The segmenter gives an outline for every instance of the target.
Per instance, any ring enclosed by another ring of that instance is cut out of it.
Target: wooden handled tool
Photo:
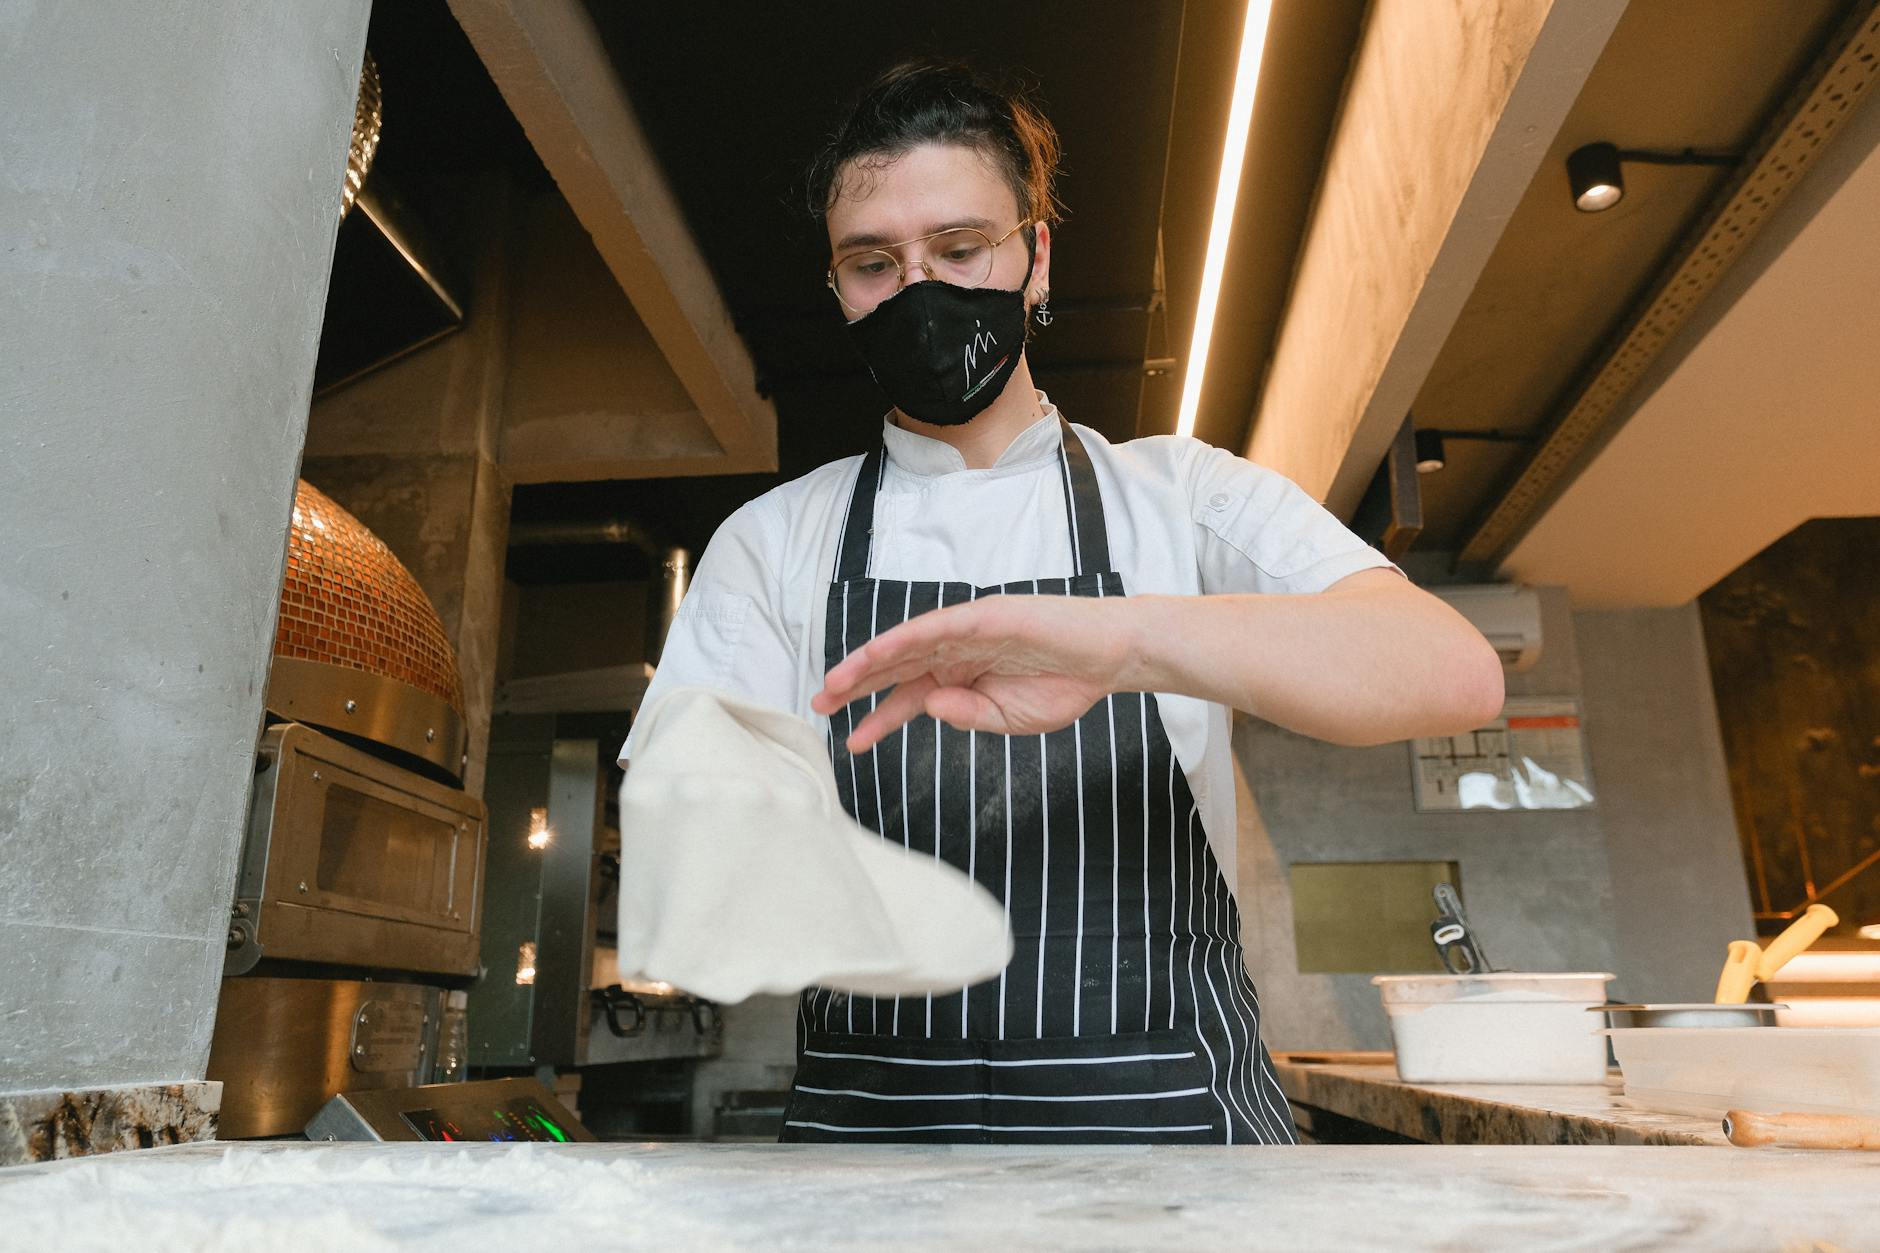
[[[1751,1111],[1730,1110],[1723,1120],[1723,1131],[1732,1144],[1741,1147],[1778,1147],[1847,1150],[1880,1150],[1880,1117],[1802,1113],[1765,1114]]]
[[[1830,907],[1817,903],[1809,906],[1807,910],[1764,948],[1756,966],[1756,978],[1767,982],[1790,960],[1811,946],[1828,930],[1838,923],[1838,917]]]
[[[1728,954],[1714,997],[1716,1004],[1744,1004],[1756,979],[1756,971],[1763,950],[1754,941],[1734,941],[1729,944]]]
[[[1811,946],[1840,920],[1834,911],[1826,905],[1815,903],[1764,948],[1751,941],[1731,941],[1714,999],[1717,1004],[1745,1004],[1755,982],[1771,980],[1789,961]]]

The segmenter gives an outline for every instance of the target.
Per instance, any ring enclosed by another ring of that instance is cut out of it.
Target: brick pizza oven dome
[[[458,774],[464,700],[456,656],[435,608],[410,572],[372,531],[318,489],[302,480],[296,488],[269,689],[269,707],[290,718],[343,730],[415,754]]]

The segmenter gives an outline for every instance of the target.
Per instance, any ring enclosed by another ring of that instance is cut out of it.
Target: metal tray
[[[1772,1025],[1774,1011],[1789,1008],[1786,1004],[1744,1003],[1740,1004],[1690,1003],[1659,1003],[1655,1004],[1613,1004],[1591,1007],[1590,1012],[1605,1013],[1612,1028],[1715,1027],[1752,1027]]]

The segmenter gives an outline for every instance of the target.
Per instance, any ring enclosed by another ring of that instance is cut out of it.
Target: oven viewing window
[[[326,789],[316,874],[319,890],[375,904],[439,915],[450,913],[457,840],[457,826],[336,783]]]

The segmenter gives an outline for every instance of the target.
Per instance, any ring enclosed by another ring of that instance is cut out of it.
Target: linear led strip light
[[[1271,0],[1249,0],[1224,146],[1205,263],[1176,429],[1177,435],[1192,436],[1196,422],[1248,138],[1256,88],[1269,22]]]

